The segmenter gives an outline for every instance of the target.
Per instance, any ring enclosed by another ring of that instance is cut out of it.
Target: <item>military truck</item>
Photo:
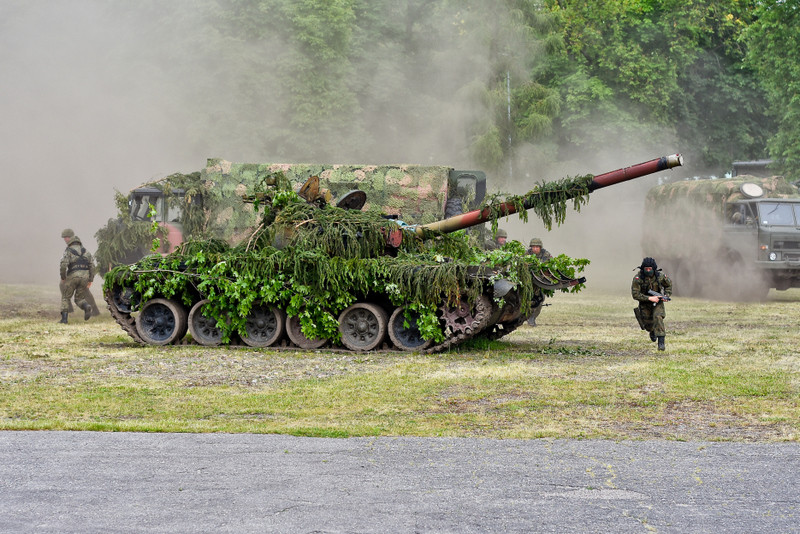
[[[104,274],[116,265],[133,263],[153,252],[168,254],[187,239],[220,239],[233,246],[251,232],[258,219],[252,205],[243,201],[243,196],[269,175],[279,173],[296,186],[305,183],[310,176],[318,176],[321,186],[334,202],[345,202],[349,191],[362,190],[370,201],[362,209],[394,217],[411,224],[423,224],[469,211],[482,203],[486,194],[486,177],[484,171],[458,170],[444,166],[398,165],[343,165],[256,163],[234,163],[221,159],[209,159],[204,170],[188,174],[176,173],[156,181],[146,183],[130,191],[127,196],[117,193],[118,216],[95,234],[98,245],[96,257],[100,274]]]
[[[673,280],[674,294],[734,300],[762,300],[771,288],[782,290],[800,286],[800,191],[781,176],[762,177],[739,174],[733,178],[689,180],[656,186],[648,192],[646,199],[642,241],[643,256],[653,256]]]

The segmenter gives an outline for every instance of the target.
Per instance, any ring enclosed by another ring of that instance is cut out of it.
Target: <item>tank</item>
[[[496,250],[484,251],[475,245],[477,239],[466,230],[489,222],[495,229],[499,218],[532,210],[548,227],[563,222],[569,201],[577,210],[594,190],[683,164],[681,155],[675,154],[600,175],[587,175],[539,184],[526,194],[501,200],[489,198],[473,211],[425,224],[410,224],[391,215],[362,210],[368,199],[363,191],[353,190],[334,199],[313,175],[296,193],[282,171],[272,173],[244,198],[260,215],[260,222],[245,240],[233,247],[220,240],[186,241],[173,254],[147,256],[135,264],[113,268],[105,277],[104,294],[112,315],[121,327],[139,344],[163,345],[194,342],[202,345],[241,344],[253,347],[276,347],[312,350],[328,345],[348,351],[391,350],[433,352],[448,350],[474,338],[497,339],[519,327],[533,310],[556,291],[579,291],[586,281],[579,275],[588,260],[559,256],[545,262],[525,253],[524,245],[514,241]]]

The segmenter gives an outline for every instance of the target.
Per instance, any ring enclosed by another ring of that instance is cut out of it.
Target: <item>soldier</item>
[[[528,252],[531,255],[535,255],[541,261],[546,261],[552,258],[551,254],[545,249],[543,247],[543,241],[539,238],[534,238],[530,240]]]
[[[76,305],[84,311],[84,319],[88,320],[92,315],[92,308],[86,298],[95,275],[95,269],[91,254],[83,247],[80,240],[71,229],[64,229],[61,235],[67,245],[66,249],[60,263],[60,274],[62,282],[61,318],[60,323],[67,324],[70,300],[74,296]]]
[[[648,331],[651,341],[658,341],[658,351],[665,351],[665,328],[664,324],[665,312],[664,301],[670,298],[672,290],[672,284],[670,279],[658,269],[656,262],[652,257],[645,257],[639,267],[639,272],[633,279],[631,289],[632,298],[640,303],[634,312],[641,328]],[[659,293],[663,296],[656,296],[649,293],[651,291]]]
[[[499,248],[506,244],[507,238],[507,233],[505,230],[498,228],[494,240],[486,242],[485,247],[486,250],[494,250]]]
[[[536,256],[541,261],[546,261],[552,258],[551,254],[547,250],[543,248],[543,242],[539,237],[531,239],[529,245],[528,254]],[[544,304],[544,297],[542,297],[542,302],[533,308],[531,315],[527,319],[528,326],[536,326],[536,319],[540,313]]]

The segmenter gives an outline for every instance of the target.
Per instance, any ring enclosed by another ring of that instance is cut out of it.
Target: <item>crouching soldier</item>
[[[632,298],[640,303],[634,310],[635,314],[641,328],[648,331],[651,341],[658,341],[658,351],[665,351],[665,328],[664,324],[665,312],[664,301],[670,298],[672,291],[672,283],[668,276],[659,271],[655,259],[647,257],[642,260],[638,273],[633,279],[631,289]]]
[[[62,237],[67,246],[60,263],[60,271],[62,296],[61,305],[61,318],[60,322],[66,324],[68,319],[70,299],[74,296],[76,305],[84,311],[84,319],[88,320],[92,315],[92,308],[87,299],[89,288],[95,275],[95,269],[92,256],[82,245],[80,240],[71,229],[65,229],[62,233]]]

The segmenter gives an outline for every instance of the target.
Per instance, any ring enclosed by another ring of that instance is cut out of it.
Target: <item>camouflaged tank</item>
[[[461,230],[489,222],[496,228],[498,218],[532,209],[547,226],[564,221],[567,202],[579,207],[593,190],[683,164],[680,155],[671,155],[601,175],[586,175],[538,185],[525,195],[485,202],[479,209],[427,224],[408,224],[395,216],[367,210],[368,194],[357,189],[334,197],[314,175],[296,193],[282,169],[272,172],[263,179],[261,188],[245,198],[261,216],[259,223],[246,239],[233,248],[221,240],[188,241],[171,254],[149,256],[130,266],[118,266],[105,276],[104,293],[113,317],[134,340],[142,344],[165,345],[192,341],[207,346],[233,343],[251,346],[315,349],[330,345],[353,351],[390,350],[438,352],[477,337],[496,339],[514,330],[553,291],[578,291],[586,279],[576,276],[589,261],[559,256],[542,263],[515,241],[489,253],[475,246],[475,237]]]

